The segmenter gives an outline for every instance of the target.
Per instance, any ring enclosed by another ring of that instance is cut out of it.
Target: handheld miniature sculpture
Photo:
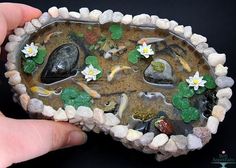
[[[90,13],[88,8],[82,8],[77,12],[69,12],[67,8],[52,7],[38,18],[26,23],[23,28],[16,28],[13,34],[9,36],[9,41],[5,48],[8,53],[7,71],[5,74],[15,91],[14,97],[33,118],[41,118],[67,122],[80,126],[85,131],[103,132],[109,134],[129,148],[134,148],[149,154],[156,154],[156,159],[159,161],[185,154],[193,150],[200,149],[211,140],[211,134],[216,134],[219,123],[223,121],[227,112],[231,107],[230,99],[232,95],[231,87],[234,83],[233,79],[227,76],[228,67],[224,66],[227,55],[216,52],[214,48],[208,46],[206,37],[193,33],[191,27],[180,25],[174,20],[162,19],[155,15],[141,14],[134,17],[110,10],[103,11],[93,10]]]

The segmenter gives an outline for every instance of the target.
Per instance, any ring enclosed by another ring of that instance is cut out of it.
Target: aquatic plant
[[[118,40],[122,38],[123,34],[123,29],[121,25],[117,24],[113,24],[109,27],[109,31],[111,32],[111,38],[114,40]]]

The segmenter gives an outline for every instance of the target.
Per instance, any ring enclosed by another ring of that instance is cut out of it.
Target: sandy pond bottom
[[[129,101],[127,109],[124,112],[121,120],[123,124],[128,124],[130,117],[134,115],[135,117],[143,120],[147,120],[158,115],[159,112],[164,112],[170,119],[176,123],[176,127],[183,127],[200,126],[205,124],[205,119],[201,116],[201,120],[187,124],[182,121],[178,113],[171,104],[173,95],[177,92],[177,84],[191,76],[197,71],[201,74],[211,74],[210,68],[201,54],[200,54],[191,46],[185,41],[172,34],[167,31],[156,29],[142,29],[135,27],[126,26],[122,25],[123,29],[123,37],[119,40],[111,40],[111,33],[108,31],[110,24],[103,25],[73,22],[59,22],[47,26],[32,35],[30,39],[27,42],[28,44],[32,42],[44,45],[47,51],[47,56],[43,64],[39,66],[37,70],[32,75],[28,75],[23,72],[21,72],[24,82],[28,88],[35,86],[39,86],[49,90],[54,90],[59,87],[65,88],[70,87],[74,87],[83,90],[80,86],[73,82],[71,78],[52,84],[43,84],[40,79],[41,74],[47,63],[50,54],[58,47],[67,43],[75,43],[69,36],[70,33],[75,33],[80,37],[84,39],[83,43],[89,53],[79,46],[80,55],[77,67],[80,72],[84,67],[84,60],[86,56],[91,55],[97,56],[99,63],[103,70],[103,74],[101,78],[95,81],[89,82],[86,84],[103,96],[99,99],[93,99],[92,107],[96,107],[104,109],[109,102],[114,101],[119,106],[121,94],[124,93],[128,96]],[[162,87],[150,84],[144,81],[144,71],[149,66],[154,57],[165,60],[171,65],[175,82],[174,81],[173,87]],[[152,47],[155,53],[153,56],[147,59],[140,59],[138,63],[134,65],[128,61],[128,52],[134,49],[137,45],[137,41],[148,37],[163,38],[164,42],[153,43]],[[48,97],[44,97],[40,96],[36,93],[30,92],[30,88],[29,91],[30,96],[42,100],[46,105],[50,105],[57,109],[64,106],[60,96],[52,95]],[[111,47],[126,46],[126,52],[118,53],[113,57],[108,59],[103,58],[103,53]],[[117,74],[114,79],[110,82],[107,81],[107,76],[111,71],[112,67],[117,65],[131,67],[131,70],[126,70]],[[166,97],[166,103],[162,97],[152,100],[144,99],[139,96],[139,92],[160,92]],[[167,47],[172,46],[173,51],[183,58],[191,68],[191,72],[187,72],[183,67],[178,58],[172,54]],[[94,39],[100,39],[101,37],[105,38],[105,43],[104,43],[96,49],[96,44],[89,44]],[[79,72],[74,78],[78,81],[85,82],[84,76]],[[50,33],[54,33],[56,34],[48,38]],[[86,41],[86,36],[89,36]],[[58,34],[54,32],[60,32]],[[47,41],[45,44],[45,38]]]

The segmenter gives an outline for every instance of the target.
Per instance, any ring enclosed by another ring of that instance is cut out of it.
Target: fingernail
[[[67,146],[68,147],[72,146],[81,145],[85,143],[86,143],[87,139],[87,135],[83,132],[79,131],[72,131],[69,135]]]

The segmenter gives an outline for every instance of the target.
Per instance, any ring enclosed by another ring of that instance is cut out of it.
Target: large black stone
[[[78,67],[77,68],[79,57],[79,51],[78,47],[75,44],[71,43],[67,43],[69,44],[64,44],[60,46],[53,51],[49,57],[48,61],[45,67],[42,72],[41,77],[41,82],[43,83],[50,84],[54,82],[56,82],[74,75],[76,74],[76,70]]]

